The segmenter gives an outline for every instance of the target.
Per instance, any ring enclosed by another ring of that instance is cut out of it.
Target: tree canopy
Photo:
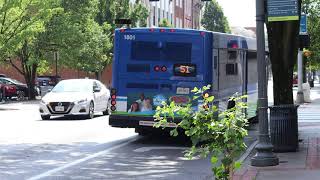
[[[30,89],[33,89],[36,75],[36,73],[44,73],[49,70],[48,66],[54,52],[59,52],[59,67],[64,66],[78,69],[89,72],[100,72],[112,61],[113,37],[114,28],[121,26],[115,24],[114,20],[118,18],[130,18],[133,22],[133,26],[145,26],[148,13],[147,9],[137,0],[134,4],[130,4],[129,0],[24,0],[17,1],[5,0],[0,0],[0,62],[9,62],[17,71],[23,75]],[[18,60],[22,66],[17,65],[13,60]],[[35,95],[29,94],[31,98]]]
[[[305,52],[310,51],[309,55],[310,55],[307,59],[309,63],[308,63],[312,70],[319,70],[320,68],[320,10],[320,0],[304,0],[303,3],[304,8],[307,14],[307,27],[308,33],[310,36],[310,46],[307,51]]]
[[[216,0],[212,0],[206,4],[203,16],[201,22],[202,26],[207,30],[212,31],[227,33],[231,32],[230,29],[229,24],[226,17],[224,15],[223,10]]]
[[[159,23],[159,27],[172,27],[172,26],[167,19],[161,19],[163,20]]]

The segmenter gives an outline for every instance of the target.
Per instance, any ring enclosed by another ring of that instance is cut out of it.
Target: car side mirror
[[[100,92],[102,90],[99,88],[95,88],[94,87],[93,92]]]

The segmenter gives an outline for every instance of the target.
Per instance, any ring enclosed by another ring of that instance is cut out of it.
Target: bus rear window
[[[192,43],[188,43],[168,42],[156,42],[138,41],[134,41],[133,43],[132,41],[131,58],[132,60],[141,61],[162,61],[183,62],[191,62]]]

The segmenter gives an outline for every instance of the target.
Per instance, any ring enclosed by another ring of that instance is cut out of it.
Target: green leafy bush
[[[247,125],[247,120],[244,113],[244,109],[248,107],[243,100],[246,96],[238,96],[237,94],[230,98],[229,101],[234,101],[235,106],[233,108],[220,112],[214,104],[214,96],[208,95],[210,94],[206,92],[210,89],[210,85],[199,88],[201,89],[195,88],[192,91],[194,94],[193,100],[203,100],[197,111],[193,110],[191,103],[183,105],[178,105],[173,102],[169,104],[163,102],[161,107],[157,107],[154,117],[157,122],[154,127],[166,127],[166,124],[173,122],[178,118],[182,120],[176,125],[178,126],[169,132],[173,136],[178,136],[178,128],[182,128],[185,134],[191,138],[192,143],[192,147],[184,153],[190,159],[195,156],[199,155],[204,158],[210,155],[212,166],[212,170],[217,180],[231,179],[235,168],[240,168],[241,164],[235,160],[245,149],[244,137],[247,136],[247,131],[245,128]]]

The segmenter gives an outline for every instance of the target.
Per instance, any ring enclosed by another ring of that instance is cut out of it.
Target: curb
[[[257,174],[258,173],[256,169],[252,169],[249,167],[243,166],[243,162],[249,157],[251,153],[254,149],[257,144],[258,144],[258,140],[257,140],[251,144],[246,150],[245,152],[238,160],[242,165],[242,167],[238,170],[234,172],[233,176],[233,180],[251,180],[256,178]]]

